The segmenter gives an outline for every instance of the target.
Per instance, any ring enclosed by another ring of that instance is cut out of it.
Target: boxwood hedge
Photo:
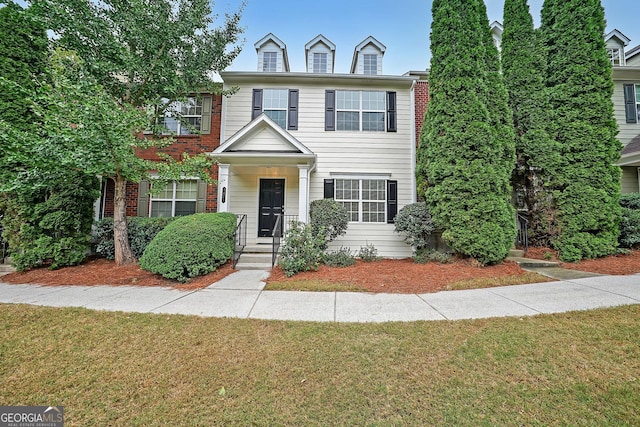
[[[185,282],[190,278],[207,274],[226,262],[232,257],[234,248],[234,233],[236,225],[236,215],[229,213],[202,213],[178,218],[161,230],[147,247],[139,261],[141,268],[161,275],[166,278]]]

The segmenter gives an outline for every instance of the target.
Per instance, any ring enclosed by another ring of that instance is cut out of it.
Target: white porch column
[[[306,223],[308,222],[309,200],[309,165],[298,165],[299,171],[299,209],[298,220],[302,222]]]
[[[229,212],[229,196],[230,192],[229,183],[229,164],[218,164],[218,212]]]

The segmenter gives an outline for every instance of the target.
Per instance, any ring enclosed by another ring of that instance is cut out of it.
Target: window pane
[[[168,133],[177,133],[178,131],[179,121],[172,117],[165,117],[160,119],[160,124],[166,129]]]
[[[313,72],[316,73],[326,73],[327,71],[327,54],[325,53],[314,53],[313,58]]]
[[[153,200],[151,204],[151,210],[150,217],[171,217],[172,201],[157,201]]]
[[[196,211],[196,201],[176,201],[175,206],[175,216],[182,216],[194,214]]]
[[[202,99],[198,99],[197,97],[188,97],[186,102],[180,103],[180,111],[182,115],[202,115]]]
[[[336,182],[336,200],[359,200],[359,180],[338,179]]]
[[[346,109],[351,110],[359,110],[360,106],[360,91],[336,91],[337,108],[342,110]]]
[[[284,89],[263,89],[263,109],[287,109],[288,105],[288,90]]]
[[[359,113],[357,112],[337,111],[337,130],[358,131],[359,129]]]
[[[635,94],[636,102],[639,103],[640,103],[640,85],[635,85]]]
[[[363,222],[385,222],[385,202],[363,202]]]
[[[275,72],[276,70],[277,58],[277,52],[264,52],[263,55],[263,71],[268,72]]]
[[[386,191],[386,184],[384,180],[363,180],[362,183],[363,190],[362,195],[363,200],[384,200],[386,199],[385,195]]]
[[[264,110],[264,113],[279,125],[280,127],[285,128],[286,126],[286,110]]]
[[[173,183],[169,183],[156,195],[152,197],[155,199],[172,199],[173,197]]]
[[[180,127],[180,135],[188,135],[200,132],[201,128],[201,117],[183,117],[183,122]]]
[[[355,222],[359,221],[358,204],[358,202],[339,202],[345,209],[347,212],[349,216],[349,221]]]
[[[385,131],[384,117],[384,113],[380,112],[363,112],[363,119],[362,131]]]
[[[363,62],[364,74],[369,75],[376,75],[377,73],[377,55],[373,54],[364,54],[363,57]]]
[[[363,111],[385,111],[386,107],[385,92],[377,91],[362,91],[362,107]]]
[[[197,196],[197,184],[196,180],[187,180],[183,181],[178,181],[176,188],[176,200],[181,200],[188,199],[195,200]]]

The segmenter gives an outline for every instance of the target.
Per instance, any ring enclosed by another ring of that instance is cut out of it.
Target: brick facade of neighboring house
[[[209,153],[220,145],[220,134],[222,103],[222,95],[211,95],[210,127],[207,132],[195,135],[180,135],[175,137],[176,141],[160,151],[170,155],[178,161],[185,152],[191,155]],[[149,216],[148,201],[143,204],[147,209],[140,209],[139,200],[139,184],[129,182],[126,188],[126,216]],[[98,215],[100,218],[113,217],[114,209],[114,182],[109,178],[103,182],[100,204]],[[198,211],[211,212],[216,212],[218,203],[217,185],[209,183],[206,187],[206,198],[204,202],[204,209]],[[143,150],[138,150],[138,154],[142,159],[157,160],[156,149],[151,148]],[[211,179],[218,180],[218,167],[214,165]]]
[[[429,84],[427,78],[427,73],[424,73],[424,80],[418,80],[415,85],[414,90],[415,126],[416,136],[416,146],[420,145],[419,144],[422,127],[429,100]]]

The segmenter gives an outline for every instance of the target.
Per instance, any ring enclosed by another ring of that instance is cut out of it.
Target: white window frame
[[[328,54],[325,52],[313,52],[313,73],[328,73]]]
[[[263,54],[263,63],[262,72],[277,72],[278,53],[273,51],[264,51]]]
[[[289,94],[289,89],[270,88],[266,89],[263,89],[262,106],[262,111],[275,122],[284,129],[287,129],[288,122]],[[284,112],[284,123],[273,117],[268,112]],[[277,93],[277,97],[273,96]]]
[[[378,75],[378,54],[363,54],[363,74],[368,75]]]
[[[384,132],[386,129],[387,122],[386,111],[386,92],[382,91],[370,91],[336,90],[336,131],[351,131],[374,132]],[[345,113],[358,113],[358,129],[347,129],[340,125],[346,122],[339,120],[340,112]],[[380,114],[382,118],[382,125],[380,129],[365,129],[364,118],[367,113],[371,113]],[[340,94],[349,92],[351,94],[358,93],[358,108],[348,108],[340,106]],[[366,94],[374,94],[377,96],[381,97],[382,103],[380,108],[365,108],[366,98]]]
[[[186,178],[176,181],[171,181],[168,185],[172,185],[171,197],[163,197],[159,195],[150,195],[149,202],[149,217],[176,217],[176,204],[179,202],[193,202],[194,210],[193,208],[193,213],[197,213],[198,180],[195,178]],[[177,198],[178,187],[178,183],[182,183],[185,182],[192,182],[194,187],[194,198]],[[155,203],[165,203],[167,202],[171,202],[171,211],[169,216],[165,215],[153,215],[154,210],[153,205]]]
[[[349,222],[360,223],[382,224],[387,222],[387,179],[375,177],[340,177],[335,179],[334,183],[335,187],[334,194],[334,198],[337,202],[346,207],[349,214]],[[344,197],[339,197],[344,190],[344,181],[357,182],[358,198]],[[382,199],[372,198],[365,198],[364,182],[375,182],[378,188],[371,191],[377,192],[381,191],[384,195]],[[372,204],[379,205],[382,209],[373,210],[369,209],[365,210],[365,207]],[[357,211],[344,205],[357,206]],[[376,215],[376,220],[372,221],[370,215]]]
[[[610,47],[612,48],[607,48],[607,52],[612,65],[616,66],[617,65],[624,65],[622,55],[622,51],[620,48],[616,48]]]
[[[164,117],[162,120],[162,125],[165,129],[162,134],[168,134],[181,136],[199,134],[202,128],[202,121],[203,101],[203,97],[189,96],[185,102],[176,101],[167,107]],[[174,129],[167,127],[167,121],[174,125]]]

